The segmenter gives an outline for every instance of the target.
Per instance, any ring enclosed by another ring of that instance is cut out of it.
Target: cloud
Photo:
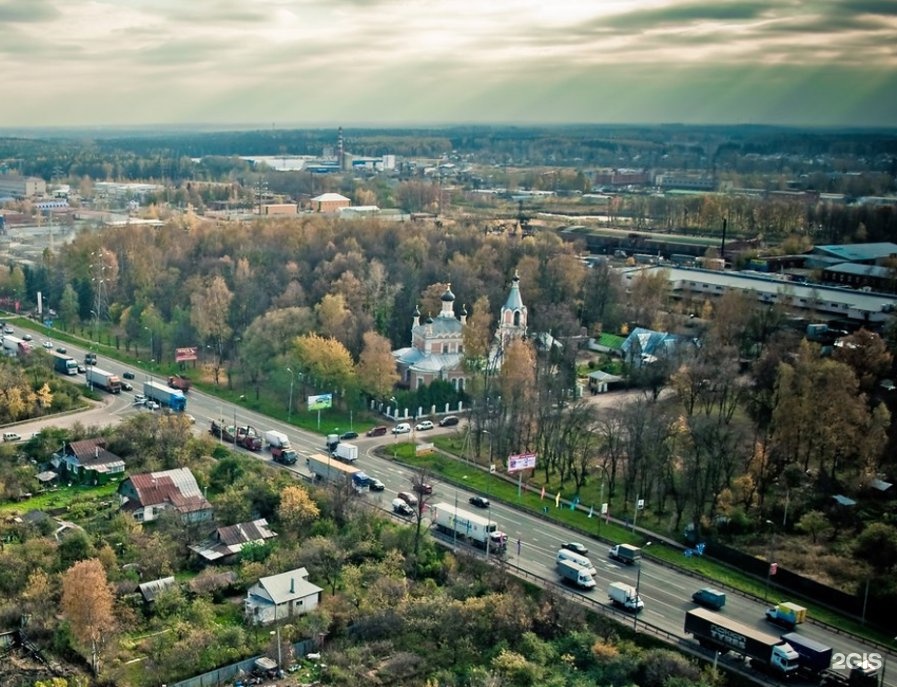
[[[0,0],[0,23],[30,23],[43,22],[58,17],[59,13],[51,0]]]

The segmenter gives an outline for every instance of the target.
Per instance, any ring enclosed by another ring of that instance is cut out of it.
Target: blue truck
[[[167,386],[153,381],[148,381],[144,383],[143,390],[146,397],[159,403],[160,405],[169,407],[171,410],[179,412],[186,410],[186,398],[182,391],[168,388]]]

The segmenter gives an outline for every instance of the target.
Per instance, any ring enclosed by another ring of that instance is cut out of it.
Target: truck
[[[106,371],[96,367],[88,367],[85,372],[85,378],[88,386],[100,388],[112,394],[118,394],[121,390],[121,381],[117,375]]]
[[[807,608],[791,602],[781,602],[775,606],[767,609],[765,614],[766,620],[790,630],[792,630],[806,619]]]
[[[262,447],[262,441],[255,429],[249,425],[244,427],[236,427],[236,443],[246,449],[252,451],[260,451]]]
[[[341,461],[348,464],[353,464],[357,461],[358,455],[358,448],[355,444],[345,443],[338,443],[331,455]]]
[[[638,594],[636,589],[630,585],[620,582],[612,582],[608,588],[608,597],[613,604],[636,613],[640,612],[644,607],[644,603]]]
[[[498,525],[493,521],[487,518],[461,509],[447,503],[438,503],[430,507],[431,518],[437,529],[442,532],[467,541],[478,547],[491,552],[501,553],[507,549],[507,535],[498,529]]]
[[[595,589],[596,583],[590,572],[570,561],[561,560],[557,562],[557,569],[559,574],[564,581],[583,589]]]
[[[830,667],[834,649],[795,632],[785,634],[780,637],[791,646],[798,655],[799,671],[811,679],[815,681]]]
[[[333,455],[340,441],[339,435],[332,433],[327,435],[325,442],[326,447],[328,451]]]
[[[4,354],[11,357],[21,357],[27,355],[31,349],[29,343],[20,338],[7,334],[2,337],[2,349]]]
[[[149,399],[156,401],[161,405],[168,407],[174,411],[180,412],[186,410],[186,398],[182,391],[170,389],[166,386],[154,381],[146,381],[143,386],[144,395]]]
[[[289,448],[275,447],[271,447],[272,460],[284,465],[292,465],[296,463],[298,459],[298,454],[293,450]]]
[[[96,365],[97,361],[96,354],[92,352],[87,352],[85,356],[84,362],[85,366],[91,366]]]
[[[264,439],[265,443],[268,448],[282,448],[286,449],[291,447],[289,439],[285,433],[275,430],[267,430],[264,435]]]
[[[779,637],[745,625],[714,611],[698,608],[686,612],[684,628],[685,633],[693,635],[700,645],[724,653],[732,651],[750,660],[751,666],[784,676],[794,673],[799,668],[799,655],[786,641]]]
[[[709,587],[705,587],[695,592],[692,596],[692,600],[699,605],[718,611],[722,609],[726,601],[726,596],[724,592]]]
[[[58,373],[69,376],[75,376],[78,372],[78,366],[76,361],[70,356],[53,351],[51,351],[51,357],[53,361],[54,369]]]
[[[346,465],[333,459],[331,455],[313,454],[306,460],[307,466],[316,479],[335,483],[339,485],[350,485],[357,492],[363,492],[368,490],[370,478],[357,468]]]
[[[182,375],[178,374],[176,375],[169,376],[168,381],[168,386],[175,389],[179,389],[186,394],[191,387],[192,383],[190,379]]]
[[[629,565],[633,564],[639,561],[641,557],[641,549],[635,546],[626,544],[619,544],[610,548],[608,554],[610,558],[619,562]]]
[[[210,426],[209,433],[227,443],[234,443],[233,427],[226,424],[224,420],[212,420]]]

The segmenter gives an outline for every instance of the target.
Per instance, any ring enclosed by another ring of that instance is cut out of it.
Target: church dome
[[[455,300],[455,296],[452,292],[450,282],[447,286],[446,291],[442,294],[441,299],[444,302],[452,302]]]

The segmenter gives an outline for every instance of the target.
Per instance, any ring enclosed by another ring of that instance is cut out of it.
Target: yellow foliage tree
[[[289,532],[297,535],[303,526],[320,516],[320,511],[317,505],[310,497],[307,491],[299,486],[287,486],[281,491],[278,512],[279,518]]]
[[[89,658],[94,674],[99,674],[101,654],[114,626],[113,604],[114,600],[113,593],[102,564],[98,559],[89,559],[77,562],[64,573],[62,583],[63,590],[61,603],[63,614],[71,625],[73,641],[89,654]]]

